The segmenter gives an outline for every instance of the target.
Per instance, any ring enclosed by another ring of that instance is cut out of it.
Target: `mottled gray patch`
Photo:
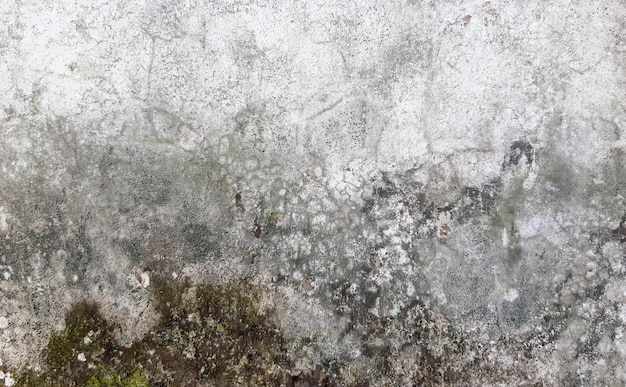
[[[518,328],[527,323],[529,320],[530,314],[529,316],[528,308],[523,298],[524,297],[519,297],[512,301],[504,300],[501,305],[501,316],[505,323],[510,324]]]
[[[131,194],[135,200],[139,203],[150,205],[160,206],[164,205],[169,201],[171,193],[171,183],[166,178],[145,172],[140,174],[137,178],[132,181],[132,192]]]
[[[211,231],[206,224],[188,224],[182,227],[182,236],[190,248],[190,256],[187,258],[191,261],[196,261],[204,259],[212,251],[216,250],[217,246],[216,236],[212,235]]]

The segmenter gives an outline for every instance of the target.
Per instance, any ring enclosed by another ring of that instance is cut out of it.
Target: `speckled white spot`
[[[513,288],[509,289],[504,293],[503,299],[507,301],[512,302],[518,298],[519,296],[519,294],[517,290]]]
[[[525,190],[529,190],[533,188],[537,177],[537,173],[535,171],[531,170],[523,183],[523,189]]]
[[[5,383],[4,381],[5,386],[10,387],[14,385],[15,385],[15,381],[12,376],[11,373],[6,373],[5,378]]]
[[[144,272],[142,273],[141,274],[141,286],[145,288],[147,288],[150,284],[150,278],[148,274],[149,273]]]
[[[412,283],[408,283],[407,286],[407,296],[411,297],[415,295],[415,287]]]
[[[7,215],[5,210],[3,206],[0,206],[0,231],[7,231],[8,229],[7,219]]]

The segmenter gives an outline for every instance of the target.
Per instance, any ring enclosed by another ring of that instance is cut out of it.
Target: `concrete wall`
[[[626,296],[625,225],[626,5],[621,1],[312,1],[83,1],[6,1],[0,4],[0,345],[4,365],[46,367],[40,355],[52,332],[65,329],[64,312],[79,299],[95,300],[108,320],[118,324],[115,337],[125,345],[141,340],[163,314],[155,306],[154,279],[223,285],[243,280],[263,289],[260,302],[272,309],[271,320],[287,341],[284,369],[297,379],[319,365],[317,379],[339,384],[432,383],[487,385],[620,385],[626,383]],[[206,381],[199,373],[188,380]]]

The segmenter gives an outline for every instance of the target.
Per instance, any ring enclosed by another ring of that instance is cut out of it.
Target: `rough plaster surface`
[[[62,329],[64,309],[80,297],[101,301],[105,314],[122,325],[119,335],[126,343],[142,337],[157,317],[151,307],[149,276],[156,271],[202,283],[223,283],[242,278],[270,289],[265,296],[284,335],[304,341],[288,355],[297,360],[293,373],[338,358],[342,363],[342,384],[365,374],[367,384],[409,384],[423,356],[441,356],[436,383],[484,385],[622,385],[626,383],[626,290],[625,221],[626,5],[623,1],[297,1],[5,1],[0,4],[0,348],[3,362],[34,365],[52,329]],[[429,337],[414,335],[428,323]]]

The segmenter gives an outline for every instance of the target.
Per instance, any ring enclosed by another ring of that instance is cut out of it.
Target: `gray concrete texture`
[[[285,352],[292,376],[320,366],[326,383],[345,385],[626,385],[626,201],[626,3],[617,0],[583,1],[221,1],[38,1],[0,2],[0,356],[5,364],[45,369],[40,354],[53,330],[64,330],[64,312],[79,299],[95,300],[116,329],[119,342],[129,345],[151,330],[160,313],[154,307],[153,278],[190,279],[195,284],[226,284],[242,280],[265,289],[259,303],[272,310],[271,319],[290,343]]]

